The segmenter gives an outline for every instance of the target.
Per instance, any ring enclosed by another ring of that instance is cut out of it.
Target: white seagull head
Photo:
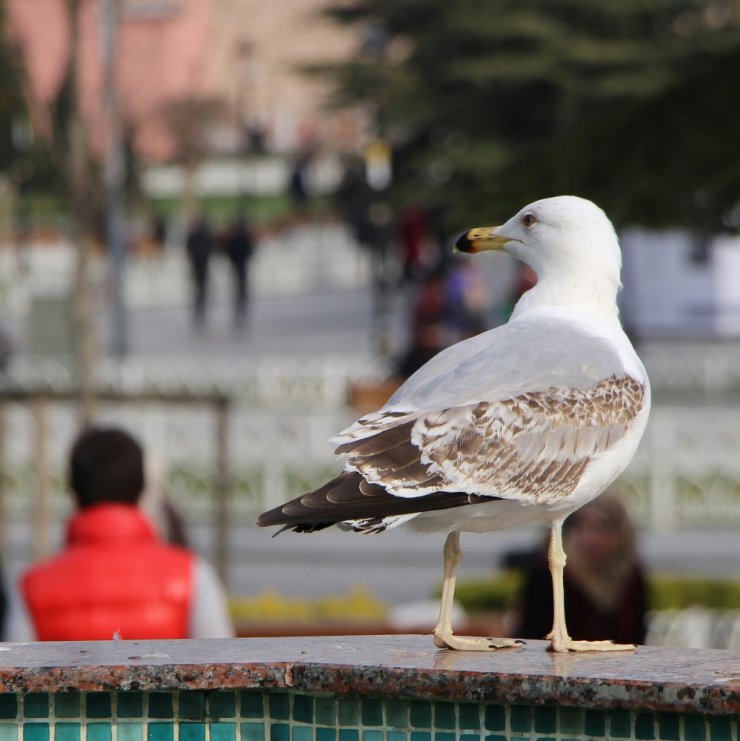
[[[530,266],[537,274],[538,286],[526,295],[525,305],[529,308],[536,306],[571,306],[586,305],[616,316],[616,294],[620,287],[621,254],[615,230],[603,210],[590,201],[576,196],[560,196],[536,201],[526,206],[501,226],[471,229],[457,240],[456,247],[459,251],[473,253],[489,250],[504,250]]]

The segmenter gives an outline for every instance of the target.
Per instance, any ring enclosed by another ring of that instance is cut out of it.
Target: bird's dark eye
[[[529,228],[533,226],[537,221],[536,217],[531,213],[526,213],[522,218],[522,223],[525,228]]]

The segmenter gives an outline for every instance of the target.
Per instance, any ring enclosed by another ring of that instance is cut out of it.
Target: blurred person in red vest
[[[65,546],[59,554],[28,569],[20,578],[20,592],[10,610],[8,641],[43,640],[170,639],[234,636],[234,630],[228,614],[225,594],[212,568],[190,551],[162,541],[138,505],[145,483],[143,450],[136,440],[125,431],[113,428],[90,428],[81,434],[72,447],[69,464],[69,483],[77,504],[77,513],[68,521]]]

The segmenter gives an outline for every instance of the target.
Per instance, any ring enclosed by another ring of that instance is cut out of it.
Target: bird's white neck
[[[536,309],[555,308],[571,309],[597,315],[619,325],[619,315],[616,297],[620,286],[618,272],[589,269],[588,265],[579,265],[577,270],[572,266],[550,263],[534,267],[538,277],[536,285],[525,293],[518,301],[512,314],[512,319]]]

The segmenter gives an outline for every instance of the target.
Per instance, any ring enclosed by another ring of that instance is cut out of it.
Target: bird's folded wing
[[[603,340],[557,323],[545,330],[538,323],[535,340],[526,324],[515,327],[516,333],[501,332],[494,342],[467,345],[455,358],[464,360],[451,367],[452,356],[433,362],[408,381],[382,410],[359,420],[339,436],[337,452],[348,456],[346,470],[359,472],[366,481],[383,486],[390,493],[400,497],[421,497],[436,491],[458,492],[535,502],[549,502],[571,494],[591,460],[622,438],[643,406],[646,393],[645,381],[626,372],[616,351]]]
[[[553,386],[585,389],[612,375],[622,375],[625,369],[615,348],[602,338],[591,335],[587,330],[556,318],[539,318],[535,321],[521,320],[512,322],[459,343],[439,353],[407,380],[380,411],[366,415],[331,439],[338,445],[362,438],[415,419],[422,413],[489,401],[505,400],[523,393],[545,390]]]
[[[425,411],[474,403],[481,400],[494,401],[513,397],[522,393],[541,391],[554,386],[586,389],[605,378],[623,373],[625,368],[616,346],[603,337],[594,335],[589,329],[558,317],[541,317],[517,320],[453,346],[436,356],[403,384],[389,401],[388,407]]]
[[[436,491],[458,492],[533,502],[550,502],[569,495],[575,488],[589,463],[599,454],[607,450],[623,437],[643,406],[645,387],[630,376],[612,376],[586,390],[554,387],[497,402],[486,402],[429,412],[401,425],[381,431],[370,437],[341,445],[337,451],[348,455],[346,470],[359,472],[367,482],[380,485],[390,493],[403,497],[424,496]]]

